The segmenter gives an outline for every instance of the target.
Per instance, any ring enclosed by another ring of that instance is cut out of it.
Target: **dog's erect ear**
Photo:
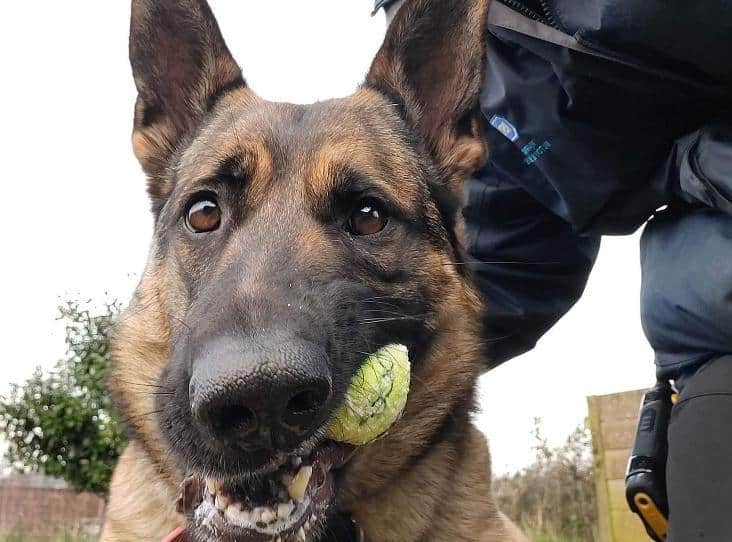
[[[135,153],[150,178],[150,191],[153,198],[166,195],[167,189],[162,182],[163,174],[176,147],[184,137],[193,131],[222,92],[237,85],[245,86],[240,69],[232,57],[222,37],[214,16],[205,0],[132,0],[132,10],[130,40],[130,58],[135,82],[139,93],[136,106],[133,145]]]
[[[484,76],[485,38],[489,0],[407,0],[395,16],[367,77],[366,85],[377,89],[403,105],[408,121],[423,140],[441,170],[442,178],[457,190],[468,175],[481,166],[487,154],[480,130],[478,101]]]

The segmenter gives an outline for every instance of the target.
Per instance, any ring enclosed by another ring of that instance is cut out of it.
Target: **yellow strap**
[[[663,540],[667,540],[668,524],[667,518],[662,513],[650,497],[645,492],[639,492],[634,497],[635,504],[640,514],[647,525],[652,529],[655,534]]]

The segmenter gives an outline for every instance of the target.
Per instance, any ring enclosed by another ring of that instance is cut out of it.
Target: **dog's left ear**
[[[171,187],[165,186],[165,173],[176,147],[200,125],[204,117],[224,91],[235,86],[245,86],[240,69],[227,48],[216,21],[206,0],[132,0],[130,43],[130,60],[138,93],[133,140],[135,154],[149,177],[149,191],[154,200],[165,196]]]
[[[480,133],[479,98],[485,71],[485,37],[489,0],[406,0],[391,23],[384,42],[375,59],[366,80],[366,86],[374,88],[403,105],[407,120],[422,139],[440,169],[442,179],[455,189],[459,189],[466,178],[483,164],[487,155],[485,143]]]

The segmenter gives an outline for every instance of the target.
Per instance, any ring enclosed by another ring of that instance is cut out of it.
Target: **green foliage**
[[[94,315],[77,303],[70,302],[60,308],[60,317],[66,324],[67,355],[46,375],[39,369],[22,385],[13,384],[8,396],[0,399],[0,429],[8,443],[7,458],[17,469],[36,471],[64,480],[77,489],[106,495],[115,463],[125,443],[124,434],[118,418],[114,413],[106,382],[110,367],[109,333],[120,308],[117,303],[108,303],[102,312]]]
[[[586,423],[576,429],[561,447],[552,447],[541,432],[541,419],[536,419],[533,433],[535,457],[534,463],[518,473],[497,478],[494,485],[500,509],[520,525],[526,532],[531,534],[531,540],[550,542],[590,542],[595,538],[596,524],[596,506],[591,441],[591,435]]]

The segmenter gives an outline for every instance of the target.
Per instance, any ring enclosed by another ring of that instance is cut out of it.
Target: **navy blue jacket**
[[[662,207],[704,207],[732,214],[732,6],[730,0],[494,0],[489,16],[486,79],[480,105],[486,121],[484,133],[491,150],[490,162],[468,183],[468,203],[464,211],[475,274],[489,307],[485,322],[486,342],[491,366],[528,350],[575,303],[583,290],[598,251],[601,235],[633,233]],[[663,301],[669,307],[687,306],[688,298]],[[702,296],[695,296],[696,309],[703,310]],[[645,258],[644,274],[655,264]],[[732,302],[724,310],[732,313]]]
[[[493,159],[537,199],[580,232],[603,234],[622,234],[634,231],[659,207],[668,203],[668,195],[677,188],[676,172],[659,170],[675,155],[678,140],[706,126],[725,110],[732,111],[732,2],[720,1],[691,2],[679,0],[540,0],[530,1],[504,0],[506,4],[577,40],[588,52],[572,50],[515,31],[490,25],[488,65],[482,107],[487,119],[505,119],[517,130],[519,138],[511,142],[494,129],[485,132],[493,147]]]

